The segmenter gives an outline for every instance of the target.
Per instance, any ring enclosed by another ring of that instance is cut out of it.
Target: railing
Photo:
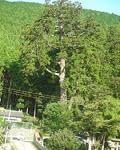
[[[109,145],[111,150],[120,150],[120,139],[113,139],[110,141],[108,141]]]
[[[47,136],[41,137],[38,132],[35,132],[34,136],[33,143],[39,150],[48,150],[44,144],[45,144],[45,140],[48,140],[50,137]]]
[[[47,150],[45,146],[43,144],[43,139],[41,138],[36,137],[36,135],[34,135],[33,144],[40,150]]]

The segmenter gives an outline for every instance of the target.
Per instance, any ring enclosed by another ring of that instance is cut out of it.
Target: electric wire
[[[39,92],[40,93],[28,91],[19,90],[11,88],[3,87],[3,89],[0,89],[0,91],[12,92],[10,93],[13,94],[18,95],[31,98],[49,98],[56,99],[60,99],[60,97],[58,96],[43,94],[42,94]]]

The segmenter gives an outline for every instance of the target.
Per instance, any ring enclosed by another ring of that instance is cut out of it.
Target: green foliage
[[[60,129],[69,128],[70,128],[70,126],[72,122],[72,113],[68,108],[68,107],[67,103],[50,103],[52,104],[48,104],[44,112],[43,113],[43,119],[44,125],[46,130],[54,132]]]
[[[103,109],[101,111],[103,112],[104,124],[102,128],[102,129],[104,133],[104,135],[106,131],[106,135],[109,137],[116,137],[120,131],[120,103],[119,99],[115,99],[115,98],[109,96],[109,97],[106,98],[104,102],[103,100],[103,105],[102,103]]]
[[[106,48],[105,46],[107,38],[107,28],[97,23],[94,19],[90,18],[83,18],[82,12],[81,5],[72,3],[66,1],[61,5],[58,0],[52,5],[46,5],[44,12],[40,17],[32,26],[28,26],[24,34],[23,39],[23,47],[21,51],[22,69],[21,68],[25,81],[26,79],[30,86],[34,86],[31,83],[31,78],[36,77],[34,76],[40,77],[44,74],[45,75],[50,73],[47,72],[48,68],[52,72],[58,72],[60,76],[60,59],[63,58],[66,60],[65,71],[66,69],[65,81],[62,86],[68,93],[69,97],[74,96],[79,94],[86,99],[94,100],[98,98],[103,97],[110,94],[111,91],[109,86],[105,79],[107,67],[105,62],[106,54]],[[60,82],[60,78],[53,76],[52,80],[58,91],[61,86],[58,83],[58,79]],[[63,36],[62,41],[59,37]]]
[[[76,40],[76,36],[79,37],[78,32],[80,32],[80,22],[79,17],[81,9],[79,5],[78,6],[74,4],[66,2],[65,2],[61,5],[57,0],[55,4],[54,2],[54,6],[50,5],[46,6],[44,12],[40,17],[33,25],[32,27],[30,26],[27,28],[23,38],[23,48],[21,56],[21,58],[23,62],[23,72],[27,77],[28,75],[32,76],[36,73],[41,72],[45,72],[47,67],[49,69],[55,72],[56,70],[59,71],[58,68],[58,63],[60,59],[65,57],[66,59],[68,52],[69,54],[69,47],[76,49],[75,48]],[[64,33],[60,33],[61,31],[59,23],[64,29]],[[64,40],[60,40],[60,34],[64,34]],[[70,41],[72,41],[73,39],[73,46],[72,46]],[[60,14],[64,14],[63,16]]]
[[[0,128],[4,128],[5,125],[5,121],[3,117],[0,117]],[[1,107],[0,108],[0,113],[5,113],[5,109]]]
[[[22,89],[30,91],[41,92],[40,98],[25,98],[25,105],[23,100],[19,99],[16,105],[15,101],[18,97],[14,95],[14,92],[10,95],[11,99],[11,104],[15,107],[22,109],[25,107],[29,108],[32,114],[35,100],[36,100],[38,116],[41,117],[43,112],[43,117],[44,127],[50,132],[56,132],[60,129],[62,130],[66,128],[70,129],[76,133],[80,132],[87,133],[91,136],[95,136],[101,140],[104,135],[106,138],[120,134],[119,122],[120,118],[120,105],[119,101],[120,97],[120,58],[120,29],[119,27],[120,17],[113,14],[112,15],[89,10],[82,10],[80,5],[66,1],[62,7],[58,1],[52,5],[41,6],[40,4],[26,3],[11,3],[4,1],[0,1],[0,16],[1,20],[0,41],[1,46],[0,49],[0,80],[1,78],[0,89],[2,86],[3,78],[3,74],[7,70],[11,77],[12,81],[12,86],[18,89]],[[58,101],[59,93],[60,89],[58,76],[54,76],[54,72],[59,72],[60,69],[59,62],[61,58],[64,58],[66,63],[65,69],[66,69],[65,81],[63,86],[66,88],[68,95],[68,99],[73,99],[68,103],[57,103],[47,104],[49,103]],[[60,139],[61,145],[66,145],[67,141]],[[63,137],[62,131],[61,131],[54,134],[59,137],[58,133]],[[47,73],[47,69],[51,70],[53,74]],[[29,116],[26,120],[34,121]],[[60,34],[65,37],[60,40]],[[56,143],[59,147],[59,140]],[[87,15],[92,14],[92,18]],[[113,27],[108,25],[114,25],[118,25]],[[66,135],[67,130],[65,129],[64,131]],[[14,16],[12,12],[16,12]],[[8,78],[4,80],[8,82]],[[107,97],[107,95],[111,95],[111,97]],[[24,26],[27,24],[32,24],[30,25]],[[62,27],[64,30],[60,31]],[[25,28],[24,32],[21,31]],[[69,146],[68,149],[72,149]]]
[[[69,14],[66,18],[70,18],[66,26],[65,29],[66,36],[64,41],[60,46],[57,41],[58,40],[57,36],[59,34],[55,32],[54,36],[48,36],[53,33],[56,24],[55,19],[53,16],[54,11],[60,12],[59,8],[48,7],[33,3],[26,3],[20,2],[16,3],[12,3],[4,1],[0,1],[0,14],[1,22],[0,39],[1,43],[0,54],[0,65],[1,63],[0,72],[0,78],[3,79],[4,70],[10,70],[12,81],[12,86],[19,89],[25,89],[29,91],[40,91],[45,94],[59,96],[59,90],[58,77],[51,75],[45,71],[46,67],[47,67],[53,71],[59,70],[58,61],[61,57],[66,57],[66,76],[65,87],[67,88],[69,97],[79,94],[83,97],[91,99],[95,99],[99,96],[100,97],[110,94],[118,98],[119,98],[119,65],[119,42],[115,42],[119,40],[119,16],[112,14],[103,13],[89,10],[85,10],[81,11],[80,16],[74,14],[70,15],[73,11],[69,6]],[[53,100],[53,99],[46,97],[39,101],[39,112],[42,113],[47,103],[51,101],[57,101],[57,98]],[[74,28],[70,25],[75,21],[77,17],[80,18],[79,23],[80,29],[80,33],[77,28],[72,31],[76,31],[75,35],[69,34],[69,37],[67,37],[67,32]],[[21,51],[21,40],[23,45],[25,45],[25,56],[31,48],[33,50],[32,57],[30,52],[24,59],[24,63],[19,59]],[[111,25],[118,24],[118,28],[114,29],[112,26],[109,31],[103,25],[104,24]],[[11,97],[11,103],[14,107],[16,106],[13,93]],[[42,34],[48,32],[41,29],[47,29],[49,26],[49,34]],[[26,42],[30,41],[31,43],[28,47],[24,40],[25,38]],[[20,38],[24,28],[25,30],[25,35]],[[93,20],[88,19],[89,14],[93,16]],[[110,53],[105,51],[112,48],[113,49]],[[63,49],[63,51],[59,52],[59,47]],[[2,89],[2,84],[3,80],[1,80],[0,86]],[[39,24],[40,19],[44,25]],[[72,15],[73,16],[72,23],[70,20]],[[106,41],[106,33],[108,37],[108,41]],[[30,108],[33,102],[29,102]],[[94,19],[101,24],[95,23]],[[64,17],[60,20],[65,21]],[[43,13],[45,7],[46,13]],[[35,51],[37,52],[37,56],[35,56]],[[61,10],[66,13],[65,9]],[[40,49],[41,44],[41,51],[36,51]],[[49,49],[53,49],[50,53]],[[25,76],[21,73],[21,69]],[[16,12],[13,16],[13,11]],[[46,45],[50,47],[47,49]],[[55,4],[56,7],[59,4]],[[44,20],[44,16],[47,18]],[[40,18],[36,21],[34,21],[38,18]],[[47,43],[42,42],[46,41]],[[41,16],[43,19],[41,20]],[[31,101],[34,99],[30,99]]]
[[[120,58],[119,60],[120,56],[120,31],[119,26],[113,26],[115,27],[110,27],[108,30],[108,34],[107,41],[106,46],[107,44],[107,53],[106,57],[107,57],[106,59],[107,65],[110,69],[109,68],[109,73],[110,75],[109,80],[107,80],[108,83],[113,93],[113,96],[117,98],[120,98],[120,75],[119,77],[120,73]],[[108,71],[107,69],[106,71]],[[107,78],[107,76],[105,77]]]
[[[5,122],[3,118],[4,117],[0,117],[0,128],[3,128],[5,124]]]
[[[75,102],[74,101],[75,99],[71,100],[73,101],[72,103],[74,103],[71,105],[74,113],[74,120],[76,125],[78,129],[78,131],[80,131],[84,133],[86,133],[90,136],[94,136],[101,140],[101,139],[104,135],[106,139],[109,137],[115,137],[119,134],[120,128],[120,103],[119,99],[116,99],[110,96],[100,100],[99,99],[96,101],[84,101],[80,99],[79,100]],[[81,106],[83,107],[80,107]]]
[[[29,3],[19,2],[17,3],[13,2],[13,3],[5,1],[2,1],[0,0],[0,16],[1,20],[0,29],[0,67],[0,89],[2,89],[4,81],[5,82],[9,79],[4,79],[4,77],[6,70],[10,73],[9,74],[13,80],[12,84],[14,87],[18,87],[18,83],[22,84],[23,83],[19,80],[22,78],[19,73],[20,64],[18,62],[20,54],[20,39],[23,29],[26,25],[35,21],[43,9],[44,6],[39,5],[41,4]],[[5,96],[3,99],[4,106],[6,107]],[[15,108],[15,106],[14,99],[11,100],[14,102],[11,102]],[[9,85],[9,81],[7,81],[7,88]],[[7,98],[7,94],[5,90],[5,94]],[[15,14],[12,13],[15,12]],[[1,91],[0,94],[1,96]]]
[[[38,119],[33,117],[29,115],[25,115],[23,119],[23,122],[29,122],[35,124],[33,125],[38,125],[39,123]]]
[[[42,6],[38,4],[28,3],[13,3],[5,1],[0,1],[0,15],[2,25],[1,23],[0,27],[1,28],[0,35],[1,45],[2,45],[0,49],[1,51],[1,55],[2,61],[4,58],[4,60],[6,63],[6,65],[10,65],[7,63],[14,61],[18,58],[19,54],[19,50],[20,42],[19,44],[20,38],[20,34],[21,36],[22,29],[25,25],[33,22],[39,15],[39,13],[43,8]],[[17,12],[14,14],[13,16],[13,12]],[[6,59],[4,56],[7,56]],[[5,51],[1,50],[4,49]],[[31,15],[32,14],[34,15]],[[3,55],[3,58],[2,57]]]
[[[0,128],[0,145],[4,143],[4,137],[3,132]]]
[[[82,11],[84,11],[84,14],[86,17],[91,16],[98,22],[104,25],[108,25],[109,26],[113,25],[120,24],[120,16],[117,15],[112,13],[113,14],[106,13],[104,12],[94,11],[86,9]]]
[[[97,23],[91,18],[87,19],[89,20],[86,19],[84,24],[82,33],[85,33],[80,37],[80,41],[78,45],[79,47],[75,51],[71,51],[70,56],[68,60],[67,69],[65,86],[68,90],[68,94],[73,96],[81,94],[79,96],[84,97],[84,99],[94,100],[108,94],[110,92],[109,88],[107,84],[105,84],[105,74],[106,74],[105,70],[106,64],[104,63],[105,57],[105,45],[104,47],[107,37],[106,32],[106,28],[102,27],[101,25]]]
[[[61,103],[57,103],[49,104],[46,108],[44,112],[43,118],[45,129],[46,127],[48,131],[50,131],[54,132],[60,129],[64,129],[65,127],[73,131],[77,134],[80,132],[84,133],[83,134],[87,133],[90,137],[94,136],[99,140],[101,140],[104,135],[106,139],[112,137],[117,137],[120,131],[120,104],[119,100],[109,96],[108,97],[104,97],[104,99],[102,99],[95,101],[86,101],[79,97],[77,97],[73,99],[68,103],[70,104]]]
[[[24,109],[25,105],[24,104],[24,99],[20,98],[17,100],[16,108],[20,109]]]
[[[75,136],[72,132],[67,129],[63,129],[65,130],[59,130],[59,131],[54,133],[49,140],[47,144],[48,149],[51,150],[56,150],[54,149],[61,150],[77,150],[80,146],[80,142]]]

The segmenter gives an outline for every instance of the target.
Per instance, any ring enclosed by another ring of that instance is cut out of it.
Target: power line
[[[3,87],[5,88],[1,89],[1,91],[9,90],[7,92],[11,91],[12,94],[13,92],[13,94],[27,97],[32,98],[38,98],[36,97],[43,98],[49,98],[56,99],[60,99],[60,97],[51,95],[44,94],[46,95],[40,93],[27,91],[24,91],[11,88]]]

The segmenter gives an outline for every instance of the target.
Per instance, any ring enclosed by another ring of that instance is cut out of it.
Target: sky
[[[81,2],[81,3],[83,7],[83,8],[96,10],[106,12],[112,13],[120,15],[120,0],[75,0],[80,2]],[[44,0],[7,0],[10,1],[22,1],[31,2],[44,3]],[[73,0],[71,1],[76,1],[74,0]]]

